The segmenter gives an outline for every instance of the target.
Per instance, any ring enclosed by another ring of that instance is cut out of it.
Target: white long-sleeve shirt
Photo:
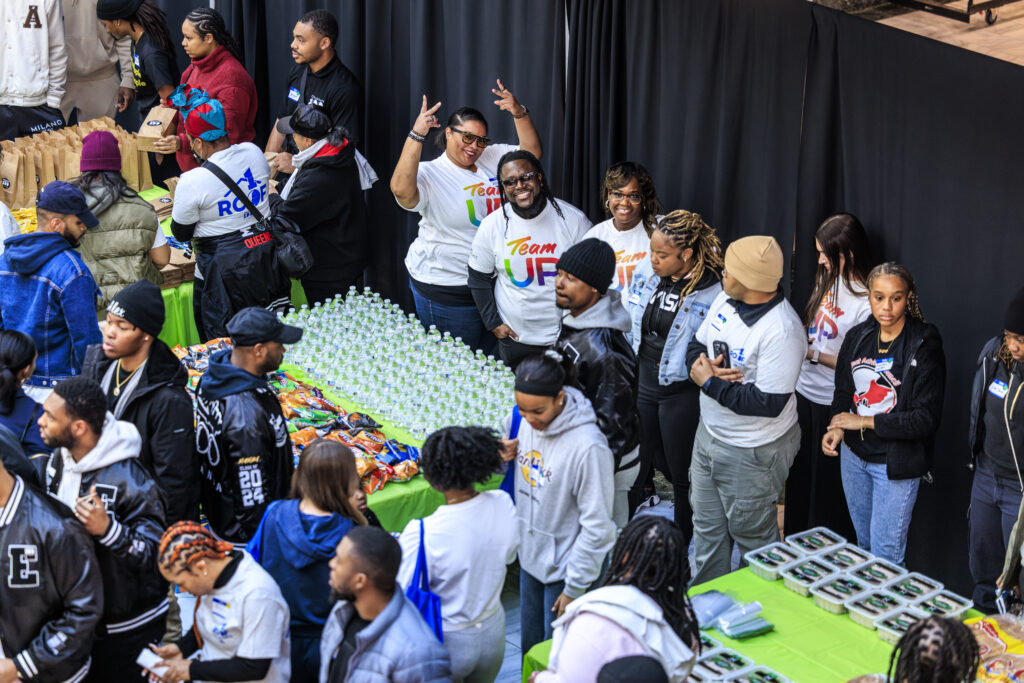
[[[65,92],[68,64],[60,0],[3,0],[0,6],[0,105],[31,107],[46,105],[55,108],[59,108]]]

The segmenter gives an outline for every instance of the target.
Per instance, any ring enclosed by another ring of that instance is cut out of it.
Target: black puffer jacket
[[[219,538],[237,544],[244,544],[254,535],[268,503],[288,496],[293,468],[293,456],[284,416],[276,395],[265,380],[231,364],[229,349],[214,354],[197,388],[196,417],[196,437],[202,477],[201,503],[211,529]]]
[[[0,603],[0,638],[7,657],[13,660],[21,680],[45,683],[82,680],[86,671],[96,629],[104,608],[103,584],[92,542],[79,524],[35,490],[16,478],[14,489],[0,517],[0,574],[4,583]]]
[[[167,585],[158,570],[157,554],[160,537],[166,527],[163,494],[151,476],[137,460],[139,443],[137,431],[131,424],[115,420],[109,412],[99,442],[81,461],[75,464],[64,448],[57,449],[49,458],[46,470],[46,491],[61,504],[73,511],[76,498],[88,495],[94,485],[112,520],[106,534],[93,538],[104,587],[105,605],[101,629],[111,634],[128,632],[153,621],[168,610]],[[81,479],[77,488],[69,480],[67,492],[60,492],[64,477]]]
[[[1000,336],[989,339],[978,358],[978,365],[972,387],[969,430],[968,434],[971,453],[971,467],[975,465],[984,447],[985,435],[985,427],[983,419],[985,407],[985,394],[995,375],[997,363],[1003,362],[997,356],[1004,339]],[[1021,364],[1014,362],[1011,367],[1011,375],[1007,393],[1006,414],[1004,418],[1012,436],[1011,445],[1015,449],[1014,456],[1019,460],[1024,458],[1024,401],[1016,401],[1022,393],[1021,372]]]
[[[906,345],[899,401],[891,413],[874,416],[875,433],[887,443],[886,461],[887,475],[890,480],[915,478],[929,476],[934,447],[935,434],[940,422],[944,396],[946,365],[940,334],[934,325],[916,320],[908,316],[903,333],[908,335]],[[854,381],[850,367],[853,355],[867,337],[877,335],[878,322],[872,317],[855,326],[845,336],[837,358],[832,414],[848,412],[853,408]]]
[[[191,399],[186,389],[188,375],[183,365],[163,341],[156,338],[138,384],[131,393],[108,407],[117,419],[130,422],[136,426],[142,439],[139,462],[148,469],[163,492],[167,507],[166,521],[168,525],[184,519],[198,520],[198,506],[200,482],[198,459],[195,450],[194,412]],[[91,345],[87,350],[81,374],[94,380],[106,389],[103,379],[113,362],[104,355],[101,345]]]
[[[630,329],[631,321],[620,300],[619,293],[613,290],[600,298],[597,303],[578,317],[569,315],[563,319],[561,332],[556,348],[574,364],[576,375],[576,384],[590,401],[597,417],[598,426],[607,439],[615,459],[616,471],[631,467],[636,462],[623,462],[622,458],[636,448],[639,443],[639,418],[636,408],[636,357],[625,334]]]
[[[341,148],[326,145],[295,172],[285,200],[271,194],[271,203],[280,216],[296,223],[312,252],[314,260],[313,267],[302,277],[302,281],[351,281],[361,274],[367,262],[368,249],[366,208],[363,199],[358,170],[354,156],[355,147],[347,141]]]

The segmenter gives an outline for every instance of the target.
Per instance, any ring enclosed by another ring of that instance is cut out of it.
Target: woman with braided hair
[[[912,625],[898,642],[891,655],[888,670],[888,680],[892,683],[970,683],[974,681],[980,664],[978,643],[970,629],[958,620],[933,615]]]
[[[443,495],[445,503],[423,520],[411,520],[401,534],[402,561],[397,580],[406,589],[413,583],[420,545],[424,545],[431,590],[441,597],[444,644],[450,655],[453,680],[457,682],[492,683],[500,670],[505,650],[505,615],[500,599],[505,582],[507,565],[515,559],[519,544],[514,503],[503,490],[477,491],[474,485],[488,481],[501,465],[502,442],[492,430],[482,427],[446,427],[431,434],[422,447],[421,468],[428,483]]]
[[[917,290],[910,272],[903,266],[889,261],[871,269],[866,281],[872,316],[849,330],[837,356],[831,423],[821,443],[825,455],[839,456],[844,491],[859,546],[889,561],[903,565],[910,520],[922,477],[930,480],[935,433],[941,416],[946,372],[941,338],[935,325],[925,322],[920,310]]]
[[[197,597],[193,629],[176,643],[153,648],[167,668],[161,675],[151,674],[150,680],[168,683],[191,680],[214,681],[258,681],[268,683],[286,683],[290,678],[289,611],[278,586],[270,575],[245,551],[236,551],[230,543],[217,540],[208,529],[194,522],[180,521],[168,528],[161,537],[158,558],[160,572],[166,580]],[[198,652],[196,660],[188,659]]]
[[[563,616],[554,623],[554,635],[548,669],[530,678],[537,683],[557,683],[563,681],[593,681],[604,664],[619,658],[634,655],[652,656],[662,665],[673,683],[686,681],[700,648],[697,618],[685,593],[689,575],[687,551],[688,540],[672,521],[653,515],[635,517],[623,530],[612,551],[609,568],[602,586],[571,603]]]
[[[638,409],[641,424],[640,469],[636,483],[630,493],[630,509],[634,510],[641,501],[656,466],[673,485],[675,521],[688,540],[693,528],[689,494],[689,471],[692,447],[699,419],[699,388],[690,380],[684,351],[706,315],[710,305],[722,290],[720,272],[723,264],[721,244],[714,230],[698,214],[683,210],[676,210],[663,217],[650,237],[650,256],[634,272],[626,305],[632,319],[631,342],[638,359]]]

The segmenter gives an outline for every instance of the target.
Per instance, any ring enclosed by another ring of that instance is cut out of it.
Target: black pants
[[[536,354],[542,353],[550,347],[525,344],[516,341],[508,337],[498,340],[498,348],[500,359],[514,371],[521,360],[528,356]]]
[[[629,493],[630,514],[642,500],[645,486],[654,468],[660,470],[673,486],[674,500],[674,519],[689,541],[693,531],[692,510],[689,500],[689,471],[694,440],[699,420],[699,388],[689,381],[677,382],[668,387],[659,386],[657,379],[657,365],[640,359],[637,403],[641,429],[640,458],[641,463],[636,482]]]
[[[801,429],[800,448],[790,469],[785,490],[784,534],[789,535],[817,526],[824,526],[854,542],[856,535],[848,510],[841,477],[840,458],[825,455],[820,444],[831,420],[831,407],[815,403],[797,392],[798,421]]]
[[[33,107],[25,107],[5,105],[0,105],[0,140],[11,140],[15,138],[64,127],[66,123],[60,110],[44,105]]]
[[[294,626],[291,633],[291,675],[290,682],[295,683],[318,683],[319,679],[320,655],[320,633],[310,633],[311,629],[300,629]]]
[[[93,646],[91,667],[88,675],[85,679],[86,683],[110,683],[114,681],[132,681],[141,680],[143,670],[136,663],[136,659],[142,650],[152,644],[160,644],[166,629],[166,615],[164,614],[145,625],[130,632],[97,637]]]
[[[1020,483],[1016,480],[997,476],[982,458],[977,465],[972,486],[969,513],[969,567],[975,583],[973,599],[976,608],[987,614],[995,613],[996,581],[1002,572],[1011,530],[1017,518],[1022,496]],[[1011,586],[1016,585],[1016,576],[1007,583]]]
[[[313,281],[302,279],[301,284],[310,308],[317,302],[323,302],[334,297],[336,294],[340,294],[344,297],[348,292],[350,286],[359,286],[362,276],[358,275],[351,279],[345,280]]]

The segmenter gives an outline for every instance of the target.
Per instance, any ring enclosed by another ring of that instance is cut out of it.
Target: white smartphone
[[[138,656],[136,662],[141,667],[159,676],[163,676],[167,670],[166,665],[160,665],[162,658],[154,652],[148,648],[144,648]]]

